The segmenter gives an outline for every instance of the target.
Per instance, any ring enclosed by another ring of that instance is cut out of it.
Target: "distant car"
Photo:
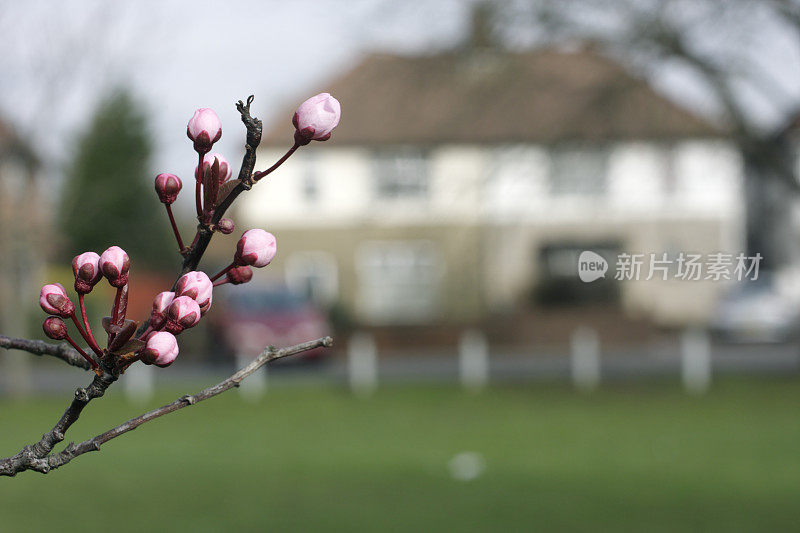
[[[712,332],[721,340],[733,342],[755,342],[774,343],[785,342],[797,338],[800,331],[800,308],[794,300],[779,291],[769,277],[742,284],[721,299],[711,325]]]
[[[284,347],[319,338],[331,334],[331,328],[326,316],[319,308],[306,299],[283,288],[267,288],[247,287],[247,290],[237,290],[233,286],[231,291],[214,303],[215,309],[212,331],[218,346],[224,352],[233,357],[238,352],[256,353],[268,346]],[[305,360],[320,359],[325,353],[325,349],[321,348],[304,353],[301,357]]]

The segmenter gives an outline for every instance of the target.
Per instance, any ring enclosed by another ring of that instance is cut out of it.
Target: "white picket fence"
[[[575,329],[570,337],[569,376],[575,388],[583,392],[590,392],[600,387],[603,377],[603,365],[602,348],[598,333],[591,328],[582,326]],[[696,329],[690,329],[681,334],[678,355],[682,382],[687,392],[700,395],[709,389],[712,376],[711,344],[707,332]],[[459,382],[464,389],[471,392],[480,392],[489,384],[491,375],[491,364],[490,347],[485,334],[475,328],[462,331],[457,348]],[[379,386],[379,355],[375,340],[369,333],[361,332],[352,335],[347,347],[347,375],[350,388],[357,396],[371,396]]]
[[[581,392],[590,393],[601,386],[604,367],[602,347],[598,333],[589,327],[577,327],[570,337],[568,360],[560,357],[550,359],[559,370],[548,375],[563,376],[565,371],[575,388]],[[449,359],[452,363],[446,363],[444,372],[457,378],[463,388],[472,393],[481,393],[490,382],[492,373],[491,347],[484,332],[476,329],[467,329],[462,332],[456,347],[457,353],[456,360]],[[692,394],[702,394],[709,389],[712,378],[711,344],[707,333],[698,329],[688,329],[681,335],[677,350],[669,357],[671,369],[678,363],[680,376],[685,390]],[[379,350],[373,336],[365,332],[356,332],[347,341],[344,371],[349,389],[357,396],[367,398],[374,394],[378,388],[381,375]],[[145,403],[153,398],[156,373],[152,367],[134,364],[124,375],[122,380],[126,397],[135,403]],[[245,401],[256,402],[263,398],[268,388],[268,364],[242,382],[238,392]],[[252,354],[241,353],[236,356],[236,367],[240,368],[251,362]],[[529,365],[527,372],[519,377],[536,377],[536,373]],[[649,363],[631,355],[631,363]],[[503,360],[495,360],[495,367],[502,366]],[[614,362],[606,360],[606,370]],[[396,363],[390,355],[386,361]],[[424,374],[424,370],[418,370],[417,375]],[[531,362],[527,355],[521,358]],[[457,368],[446,366],[455,363]],[[420,364],[419,360],[408,365]],[[439,375],[443,373],[440,364]]]

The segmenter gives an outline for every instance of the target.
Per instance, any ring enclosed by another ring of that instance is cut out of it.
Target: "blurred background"
[[[271,344],[281,346],[332,334],[337,345],[258,372],[237,392],[154,423],[46,477],[31,473],[0,482],[0,513],[14,530],[36,530],[58,517],[66,531],[111,519],[122,530],[140,530],[162,519],[169,529],[410,530],[789,530],[800,518],[795,502],[800,486],[800,428],[795,421],[800,389],[800,6],[798,0],[535,0],[131,2],[79,1],[69,4],[0,1],[0,333],[42,339],[38,289],[46,281],[72,286],[71,257],[118,243],[131,255],[131,315],[145,318],[155,294],[171,285],[180,261],[167,219],[151,187],[157,172],[175,173],[187,186],[174,208],[185,241],[194,233],[191,178],[196,160],[184,126],[197,107],[213,107],[223,120],[223,137],[215,146],[238,172],[245,135],[234,102],[254,93],[253,112],[265,122],[257,169],[267,168],[292,145],[294,108],[311,95],[328,91],[342,103],[342,120],[329,141],[301,148],[280,170],[240,197],[232,214],[238,228],[229,236],[216,235],[200,267],[212,274],[228,263],[242,230],[264,227],[278,238],[278,256],[247,285],[215,289],[214,308],[201,325],[181,335],[181,360],[167,369],[136,366],[70,432],[80,441],[155,406],[223,378]],[[85,376],[57,361],[9,351],[0,352],[0,456],[10,455],[50,427]],[[579,277],[579,255],[590,250],[609,264],[604,277],[587,283]],[[97,331],[114,294],[98,286],[86,300]],[[619,274],[619,254],[642,254],[639,279]],[[683,258],[693,253],[707,260],[699,279],[682,279]],[[758,270],[743,278],[734,271],[738,256],[759,257]],[[714,276],[707,263],[714,254],[727,257],[727,275]],[[45,498],[49,512],[31,512]]]

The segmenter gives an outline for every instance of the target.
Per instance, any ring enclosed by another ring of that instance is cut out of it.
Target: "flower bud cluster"
[[[77,255],[72,262],[74,289],[78,296],[79,310],[68,295],[64,286],[58,283],[46,284],[40,291],[39,304],[48,315],[42,325],[44,333],[51,339],[66,340],[100,373],[98,362],[70,337],[66,320],[70,319],[90,348],[103,364],[103,372],[109,369],[122,371],[135,359],[159,366],[167,366],[175,360],[179,352],[176,335],[195,326],[210,309],[213,301],[213,286],[225,283],[239,285],[249,282],[253,276],[253,268],[268,266],[276,254],[276,240],[273,234],[260,229],[249,229],[238,240],[232,263],[212,278],[200,271],[189,271],[178,280],[173,291],[161,292],[155,297],[146,329],[138,335],[138,324],[126,318],[130,264],[129,255],[118,246],[111,246],[101,254],[90,251]],[[299,106],[292,119],[295,128],[294,145],[281,159],[266,171],[250,173],[231,183],[232,167],[224,155],[210,151],[222,135],[221,122],[217,114],[210,108],[199,108],[188,122],[186,131],[199,158],[195,171],[195,201],[199,223],[198,232],[192,245],[184,248],[171,208],[183,186],[181,179],[174,174],[162,173],[156,176],[154,186],[159,199],[165,206],[181,252],[186,257],[197,252],[195,244],[201,240],[201,232],[217,232],[227,235],[235,231],[234,221],[216,212],[218,205],[241,185],[249,187],[282,164],[297,149],[312,142],[328,140],[340,121],[341,109],[339,102],[328,93],[322,93],[308,99]],[[103,318],[103,327],[108,335],[107,348],[100,348],[90,328],[84,300],[104,277],[116,292],[109,316]],[[201,250],[209,243],[205,240]]]
[[[149,332],[145,349],[141,353],[142,362],[163,367],[172,363],[178,355],[176,336],[186,329],[194,327],[211,307],[213,296],[213,284],[207,275],[200,271],[192,271],[181,277],[176,285],[176,290],[159,293],[154,299],[149,322]]]
[[[76,312],[76,305],[69,297],[64,286],[59,283],[45,284],[40,291],[39,303],[44,312],[50,315],[43,323],[43,331],[50,338],[56,340],[67,340],[90,364],[97,371],[99,364],[70,337],[65,319],[70,319],[91,350],[102,360],[112,351],[108,348],[101,350],[91,330],[84,303],[84,298],[104,276],[117,291],[111,310],[111,315],[107,320],[109,336],[109,348],[124,347],[132,337],[135,329],[125,317],[130,261],[126,252],[117,246],[111,246],[99,255],[91,250],[73,257],[72,266],[74,278],[74,287],[80,306],[80,318]],[[120,332],[128,336],[124,338],[118,337]]]

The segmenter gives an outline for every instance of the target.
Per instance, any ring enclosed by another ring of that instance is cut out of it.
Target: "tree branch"
[[[8,337],[0,334],[0,348],[22,350],[38,356],[49,355],[60,359],[68,364],[87,370],[90,370],[90,364],[75,350],[65,343],[57,344],[52,344],[39,340],[34,340]]]
[[[101,444],[131,430],[148,421],[221,393],[239,384],[245,378],[269,361],[319,347],[332,345],[332,339],[327,337],[279,350],[270,347],[246,367],[226,380],[195,395],[185,396],[174,402],[136,418],[76,446],[72,443],[59,453],[51,454],[54,446],[64,440],[66,432],[79,417],[83,409],[92,399],[103,396],[106,390],[121,375],[122,369],[115,367],[109,368],[101,363],[91,384],[85,388],[78,388],[70,405],[53,428],[36,443],[26,446],[16,455],[0,460],[0,476],[13,476],[20,471],[33,470],[45,473],[70,461],[75,457],[89,451],[97,450]],[[250,115],[251,95],[245,102],[239,101],[237,107],[247,130],[245,153],[238,179],[234,181],[235,185],[217,207],[210,222],[201,221],[193,244],[185,254],[181,271],[172,289],[183,274],[196,269],[213,235],[213,229],[236,198],[242,191],[250,189],[254,183],[253,172],[256,160],[256,151],[262,136],[262,122]],[[89,364],[75,351],[63,345],[53,345],[40,341],[16,339],[0,336],[0,347],[22,349],[38,355],[48,354],[59,358],[75,366],[88,368]],[[147,320],[139,328],[140,334],[147,328]]]
[[[238,100],[237,107],[247,131],[245,151],[238,178],[238,183],[219,204],[215,209],[211,222],[207,224],[198,224],[197,238],[184,258],[181,271],[172,288],[174,290],[178,279],[185,274],[196,269],[213,235],[213,227],[224,215],[226,211],[241,192],[250,189],[253,184],[252,175],[256,161],[256,152],[261,140],[262,132],[262,121],[250,115],[250,106],[255,98],[251,95],[247,98],[246,103]]]
[[[75,392],[74,399],[54,427],[37,442],[31,445],[26,445],[17,455],[0,460],[0,475],[12,476],[19,472],[26,470],[34,470],[44,473],[50,470],[48,456],[55,445],[64,440],[66,431],[79,417],[84,407],[95,398],[101,397],[112,383],[117,380],[117,376],[104,371],[101,375],[96,375],[90,385],[85,388],[78,388]]]
[[[331,336],[280,349],[270,346],[250,363],[228,378],[193,395],[185,395],[168,404],[143,414],[79,444],[70,443],[62,452],[50,454],[53,446],[64,438],[63,434],[79,415],[81,410],[91,398],[101,396],[111,382],[105,383],[104,376],[97,376],[89,388],[76,390],[76,399],[53,430],[43,436],[40,442],[26,447],[15,456],[0,460],[0,476],[13,476],[22,471],[31,470],[46,473],[66,464],[75,458],[85,453],[99,450],[101,445],[138,427],[144,423],[218,395],[234,387],[238,387],[242,381],[268,362],[317,348],[332,346],[333,342]]]

